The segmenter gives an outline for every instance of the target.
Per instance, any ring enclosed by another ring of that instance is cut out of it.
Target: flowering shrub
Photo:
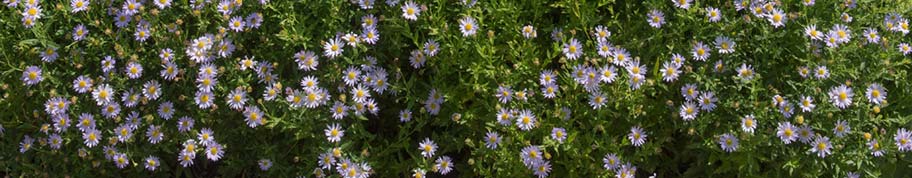
[[[463,1],[361,0],[345,1],[141,0],[89,1],[4,0],[5,8],[0,8],[2,69],[0,127],[0,172],[13,176],[36,177],[140,176],[386,177],[464,176],[469,177],[886,177],[909,175],[912,149],[910,79],[909,17],[912,4],[906,1],[778,1],[756,0],[712,1],[675,0],[621,1]]]

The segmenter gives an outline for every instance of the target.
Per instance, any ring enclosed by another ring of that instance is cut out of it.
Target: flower
[[[828,155],[832,154],[831,153],[831,144],[829,138],[825,136],[818,136],[814,141],[812,145],[813,145],[813,147],[810,152],[816,152],[819,157],[824,158]]]
[[[595,28],[595,32],[593,34],[594,37],[596,37],[597,41],[601,43],[603,42],[607,42],[607,39],[611,36],[611,32],[607,30],[607,28],[601,25],[599,25]]]
[[[201,145],[202,144],[204,146],[208,146],[214,144],[212,143],[216,143],[214,138],[214,134],[213,131],[209,128],[204,128],[196,135],[198,135],[198,139]]]
[[[344,131],[340,126],[338,123],[330,125],[327,125],[327,129],[324,130],[326,136],[328,141],[335,143],[335,142],[339,142],[342,136],[343,138],[344,134]]]
[[[873,28],[869,28],[864,31],[864,35],[866,38],[868,43],[872,44],[876,44],[880,43],[880,37],[877,30]]]
[[[833,131],[834,129],[834,134],[838,137],[843,137],[850,132],[851,128],[845,120],[838,120],[835,125]]]
[[[702,92],[702,93],[699,99],[699,103],[701,110],[710,111],[714,110],[716,106],[716,104],[715,104],[718,100],[718,99],[714,97],[714,93],[709,91],[705,92]]]
[[[661,28],[661,27],[665,22],[665,18],[663,12],[660,11],[656,9],[652,9],[647,15],[648,16],[647,21],[649,24],[651,26],[655,28]]]
[[[89,8],[90,2],[87,0],[71,0],[71,4],[70,2],[71,8],[71,12],[74,13],[87,10],[88,6]]]
[[[698,42],[694,44],[692,52],[691,52],[694,57],[695,60],[702,61],[706,61],[709,57],[710,55],[708,47],[701,42]]]
[[[569,44],[567,43],[564,44],[563,51],[565,57],[571,60],[574,60],[582,56],[582,47],[579,41],[574,38],[572,38]]]
[[[239,32],[244,30],[244,27],[246,23],[243,19],[242,17],[236,16],[234,17],[233,17],[228,21],[229,25],[228,25],[230,29],[236,32]]]
[[[699,113],[699,110],[694,103],[690,101],[686,101],[681,107],[680,112],[682,119],[686,121],[690,121],[694,120]]]
[[[107,84],[102,84],[97,87],[92,93],[93,97],[99,107],[100,106],[105,105],[115,101],[113,98],[116,97],[110,86]]]
[[[831,103],[835,106],[841,109],[844,109],[852,104],[852,99],[854,95],[851,88],[850,88],[844,84],[837,87],[832,88],[829,93],[828,93],[831,99]]]
[[[912,46],[911,46],[907,43],[900,43],[898,46],[899,51],[904,55],[908,55],[908,54],[912,53]]]
[[[534,167],[534,174],[540,178],[543,178],[548,177],[549,173],[551,170],[551,166],[550,162],[546,160],[542,160],[542,161],[537,162]]]
[[[523,161],[524,165],[528,168],[532,168],[535,164],[536,163],[543,160],[543,155],[539,146],[535,145],[530,145],[522,149],[520,155]]]
[[[37,84],[45,79],[43,77],[42,75],[42,71],[39,67],[35,66],[30,66],[26,68],[21,77],[26,86],[29,86]]]
[[[200,109],[207,109],[213,106],[213,95],[211,92],[201,91],[197,91],[196,94],[195,99],[194,97],[195,102]]]
[[[453,166],[452,165],[452,159],[448,156],[441,156],[436,161],[435,160],[436,164],[435,166],[434,164],[435,170],[443,175],[445,175],[452,171]]]
[[[841,24],[837,24],[832,27],[832,28],[830,32],[835,34],[838,43],[846,43],[850,41],[852,33],[850,29],[846,26]]]
[[[567,137],[567,133],[565,129],[563,128],[559,128],[559,127],[557,128],[553,128],[551,134],[551,138],[559,142],[559,143],[563,143],[564,141]]]
[[[247,93],[246,92],[242,87],[238,87],[229,94],[226,99],[228,104],[230,108],[237,110],[239,110],[243,108],[246,103],[247,97],[246,98]]]
[[[161,96],[160,85],[157,81],[153,80],[150,80],[144,84],[143,92],[144,96],[150,100],[156,100]]]
[[[530,25],[527,25],[523,27],[521,31],[524,37],[528,39],[534,38],[537,37],[537,33],[534,27]]]
[[[874,104],[880,105],[886,102],[886,98],[887,94],[886,89],[883,87],[878,83],[874,83],[870,84],[866,91],[866,96],[869,101],[870,102]]]
[[[258,107],[254,106],[247,106],[244,110],[244,115],[246,119],[247,125],[252,128],[255,128],[260,125],[264,125],[265,123],[265,119],[264,114]]]
[[[614,55],[612,60],[611,62],[616,65],[621,66],[626,66],[629,60],[627,59],[630,58],[630,54],[623,48],[614,48],[614,51],[611,53]]]
[[[897,147],[900,152],[907,152],[911,150],[912,150],[912,133],[911,133],[904,128],[899,128],[896,133],[894,137],[894,140]]]
[[[692,0],[672,0],[676,7],[684,9],[688,9],[691,5]]]
[[[154,3],[159,9],[163,9],[170,6],[172,4],[172,0],[154,0]]]
[[[484,141],[485,139],[485,146],[490,149],[497,149],[497,148],[501,141],[501,138],[497,132],[493,132],[489,131],[486,135]]]
[[[467,16],[459,20],[460,27],[460,31],[461,31],[464,37],[471,36],[475,35],[477,31],[477,24],[475,19],[469,16]]]
[[[811,25],[806,26],[804,30],[804,34],[813,40],[823,40],[823,33],[817,30],[816,25],[811,24]]]
[[[782,10],[778,9],[774,9],[767,15],[768,19],[773,26],[777,28],[780,27],[784,26],[787,19],[786,15]]]
[[[409,1],[402,5],[401,8],[403,12],[402,16],[406,19],[413,21],[417,21],[417,16],[421,14],[421,10],[416,3],[412,1]]]
[[[747,81],[752,80],[753,76],[754,76],[754,72],[751,65],[743,64],[737,69],[738,73],[737,77],[743,79],[741,80]]]
[[[798,136],[799,135],[795,134],[796,128],[789,122],[782,122],[778,123],[777,131],[777,135],[785,144],[789,144],[796,140]]]
[[[425,140],[420,143],[419,144],[419,150],[422,150],[421,154],[426,158],[432,158],[437,148],[437,146],[433,141],[428,138],[425,139]]]
[[[752,114],[751,114],[743,117],[741,121],[742,124],[741,125],[743,131],[749,133],[753,133],[757,126],[755,118]]]
[[[531,111],[532,110],[525,109],[527,110],[522,110],[516,118],[516,123],[519,128],[524,131],[528,131],[537,126],[536,125],[537,120],[535,116]]]
[[[663,69],[660,69],[661,74],[662,72],[663,80],[667,82],[671,82],[675,81],[678,77],[680,73],[680,64],[677,64],[673,62],[665,62],[663,65]]]
[[[118,153],[114,155],[113,160],[115,160],[116,165],[117,167],[122,169],[127,166],[130,162],[128,157],[123,153]]]
[[[694,84],[685,84],[681,89],[682,96],[686,99],[684,100],[690,101],[696,99],[699,95],[700,92],[697,90],[697,86]]]
[[[647,137],[647,134],[643,132],[643,130],[638,126],[634,126],[633,128],[632,126],[630,133],[628,134],[628,138],[633,145],[637,147],[638,147],[642,146],[645,142]]]
[[[729,38],[724,36],[719,36],[715,39],[715,43],[717,50],[718,48],[719,53],[726,54],[734,52],[736,43]]]
[[[319,61],[317,60],[317,56],[311,51],[300,51],[293,56],[298,64],[298,68],[305,71],[309,71],[316,70],[317,66],[319,65]],[[250,66],[254,66],[257,64],[250,64]]]
[[[135,62],[129,62],[125,69],[126,73],[127,71],[127,76],[131,79],[136,79],[142,76],[143,69],[141,65],[139,63]]]
[[[195,153],[189,152],[187,152],[181,151],[178,157],[178,161],[180,161],[180,164],[185,168],[190,166],[193,165],[193,159],[195,159]]]
[[[181,117],[178,122],[178,130],[181,132],[186,132],[192,129],[194,124],[194,120],[191,118],[187,116],[183,116],[185,117]]]
[[[88,33],[89,32],[85,27],[83,24],[80,24],[75,27],[74,28],[72,36],[73,36],[73,40],[78,41],[79,41],[83,40]],[[82,0],[74,0],[77,1],[84,1]]]
[[[224,151],[222,146],[220,144],[216,143],[211,143],[213,144],[209,144],[205,150],[207,158],[208,159],[214,161],[218,161],[224,155]]]
[[[333,59],[339,56],[340,56],[343,51],[342,45],[344,45],[339,38],[333,38],[324,44],[324,56],[328,57]]]
[[[800,108],[801,108],[803,112],[810,112],[817,106],[813,104],[813,98],[809,96],[802,96],[801,99],[800,104],[801,102]]]
[[[818,66],[815,73],[815,77],[819,79],[824,79],[828,78],[830,74],[828,71],[827,67],[823,65],[819,66]]]
[[[707,7],[706,9],[707,13],[707,17],[708,17],[710,22],[716,22],[720,21],[722,17],[721,12],[719,9],[712,7]]]
[[[738,138],[733,135],[729,133],[725,133],[727,134],[723,134],[720,138],[719,143],[720,144],[722,149],[727,152],[733,152],[737,150],[739,146],[739,142]]]
[[[150,125],[148,129],[147,128],[146,136],[147,136],[150,143],[156,144],[164,139],[164,135],[161,130],[161,127],[159,126],[154,125]]]
[[[877,139],[873,139],[868,142],[867,141],[867,145],[871,151],[871,154],[876,157],[880,157],[883,156],[884,152],[882,148]]]
[[[161,162],[159,158],[155,156],[150,156],[145,159],[145,163],[144,164],[146,169],[150,171],[154,171],[160,166],[160,162]]]
[[[608,170],[614,170],[620,166],[620,161],[616,154],[612,153],[607,153],[603,159],[603,167]]]

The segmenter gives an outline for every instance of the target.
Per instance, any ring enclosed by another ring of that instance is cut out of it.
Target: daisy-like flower
[[[807,78],[811,76],[810,74],[811,72],[810,67],[806,66],[802,66],[798,68],[798,72],[801,77],[803,78]]]
[[[197,91],[194,100],[195,102],[200,109],[207,109],[214,105],[213,104],[214,97],[212,93],[211,92],[201,91]]]
[[[837,24],[832,27],[831,32],[836,34],[837,40],[840,43],[846,43],[850,41],[852,32],[851,31],[847,26],[841,24]]]
[[[353,33],[349,33],[342,36],[342,39],[346,41],[346,43],[350,46],[355,47],[359,44],[361,39],[360,39],[358,35]]]
[[[641,85],[645,82],[645,76],[643,75],[632,75],[631,77],[630,75],[629,83],[632,90],[634,90],[639,89]]]
[[[347,115],[348,111],[348,107],[343,104],[343,103],[339,101],[335,101],[335,102],[331,109],[332,115],[333,118],[339,120],[337,119],[341,119]]]
[[[445,175],[449,173],[449,172],[453,170],[452,159],[448,156],[441,156],[435,161],[436,163],[434,166],[435,170],[443,175]]]
[[[164,139],[164,135],[162,131],[160,126],[152,125],[147,129],[146,135],[150,143],[156,144]]]
[[[612,153],[607,153],[603,159],[603,167],[608,170],[614,170],[620,166],[620,161],[616,154]]]
[[[582,47],[580,42],[574,38],[572,38],[570,42],[571,43],[565,43],[563,46],[563,52],[566,58],[571,59],[569,60],[574,60],[582,56]]]
[[[696,99],[699,95],[700,92],[698,90],[696,85],[694,84],[685,84],[681,89],[682,96],[686,99],[684,100],[690,101]]]
[[[21,14],[23,17],[23,19],[32,19],[37,20],[35,19],[40,19],[43,14],[42,15],[42,10],[40,6],[36,5],[26,5],[25,9],[21,12]]]
[[[126,0],[128,1],[124,2],[122,9],[122,12],[127,15],[134,15],[139,12],[139,10],[142,6],[142,2],[138,2],[135,0]]]
[[[140,101],[140,93],[135,93],[133,89],[131,88],[123,94],[122,99],[122,101],[126,107],[130,107],[131,108],[136,106]]]
[[[776,28],[778,28],[784,26],[787,19],[786,15],[782,10],[778,9],[774,9],[768,13],[767,18],[768,16],[768,21]]]
[[[195,153],[191,152],[187,152],[181,151],[178,157],[178,161],[180,161],[181,166],[186,168],[192,165],[193,165],[193,159],[195,159]]]
[[[513,114],[515,111],[509,109],[503,108],[501,108],[496,115],[498,123],[502,124],[500,125],[508,126],[512,124],[512,120],[511,120],[514,116]]]
[[[897,147],[900,152],[907,152],[911,150],[912,150],[912,132],[907,131],[905,128],[899,128],[896,133],[894,137],[894,140]]]
[[[358,83],[361,78],[362,78],[361,71],[356,68],[352,67],[347,68],[343,73],[343,77],[342,78],[345,84],[349,86],[353,86]]]
[[[31,136],[27,135],[26,134],[20,144],[20,153],[24,153],[32,148],[33,144],[34,144],[34,140]]]
[[[877,44],[879,43],[881,38],[880,37],[877,30],[873,28],[869,28],[864,31],[864,35],[868,42],[868,43],[873,44]]]
[[[733,135],[729,133],[726,133],[721,136],[719,140],[719,143],[722,149],[723,150],[727,152],[733,152],[737,150],[739,146],[739,142],[738,138]]]
[[[115,129],[114,130],[116,137],[117,135],[117,140],[121,142],[121,143],[125,143],[128,140],[133,136],[133,128],[127,123],[125,123]]]
[[[609,42],[605,41],[600,41],[602,42],[598,42],[597,47],[599,56],[607,58],[608,57],[613,55],[613,48],[611,44]]]
[[[516,119],[516,123],[519,128],[524,131],[528,131],[535,127],[537,120],[535,116],[531,111],[531,110],[526,109],[519,112],[519,115],[515,117]]]
[[[131,79],[136,79],[142,76],[143,68],[139,63],[135,62],[129,62],[126,67],[125,70],[127,74],[127,76]]]
[[[665,62],[663,65],[663,69],[660,69],[661,72],[663,77],[663,80],[667,82],[671,82],[675,81],[678,77],[680,73],[680,65],[677,64],[672,62]]]
[[[81,132],[87,132],[88,130],[95,129],[96,125],[96,123],[92,115],[87,113],[83,113],[79,116],[79,120],[77,126]]]
[[[563,143],[566,139],[567,137],[567,133],[565,129],[563,128],[553,128],[551,134],[551,138],[559,142],[559,143]]]
[[[709,58],[710,54],[709,49],[706,45],[701,42],[696,42],[698,43],[695,43],[691,52],[694,57],[695,60],[701,61],[705,61]]]
[[[159,158],[154,156],[150,156],[146,158],[144,162],[145,168],[150,171],[154,171],[159,167],[161,162]]]
[[[607,28],[601,25],[599,25],[595,28],[595,33],[594,31],[593,35],[597,40],[599,42],[607,42],[607,39],[611,36],[611,32],[607,30]]]
[[[838,120],[835,125],[833,130],[835,135],[838,137],[843,137],[851,131],[851,128],[845,120]]]
[[[836,33],[832,31],[826,34],[824,41],[825,41],[827,47],[834,48],[839,46],[840,42]]]
[[[155,5],[160,9],[164,9],[168,7],[172,4],[172,0],[153,0]]]
[[[604,106],[607,102],[607,98],[599,91],[591,92],[591,93],[589,97],[589,105],[594,109],[599,109]]]
[[[634,126],[633,128],[632,126],[630,133],[628,134],[628,138],[630,141],[634,146],[638,147],[642,146],[645,142],[647,137],[647,134],[638,126]]]
[[[222,145],[217,143],[213,143],[209,145],[208,145],[205,150],[207,158],[208,159],[213,161],[217,161],[223,157],[224,153],[224,149]]]
[[[717,22],[721,20],[722,16],[721,12],[719,9],[712,7],[708,7],[707,9],[706,7],[707,14],[706,14],[709,19],[710,22]]]
[[[112,119],[118,116],[120,112],[120,105],[116,102],[111,102],[109,103],[104,105],[104,106],[102,109],[102,114],[107,118]]]
[[[912,53],[912,46],[911,46],[907,43],[900,43],[898,46],[899,51],[904,55],[908,55],[908,54]]]
[[[614,55],[612,60],[611,62],[616,65],[621,66],[626,66],[629,61],[630,55],[626,50],[627,49],[619,48],[615,48],[613,52],[611,53]]]
[[[500,86],[498,89],[497,93],[495,95],[501,103],[506,103],[512,100],[513,93],[512,88],[511,90],[509,86]]]
[[[422,11],[415,2],[411,1],[409,1],[404,4],[401,7],[403,13],[402,16],[406,19],[413,21],[416,21],[418,16],[421,12]]]
[[[549,174],[551,170],[551,166],[550,162],[546,160],[543,160],[538,162],[533,166],[534,168],[534,175],[538,176],[538,178],[543,178],[548,177]]]
[[[93,97],[96,102],[98,106],[105,105],[109,103],[114,102],[115,94],[111,87],[107,84],[102,84],[97,87],[92,93]]]
[[[104,60],[101,61],[101,67],[103,72],[106,73],[113,72],[116,62],[116,61],[113,57],[109,56],[106,56]]]
[[[208,128],[204,128],[197,134],[199,142],[204,146],[207,146],[217,142],[215,140],[214,134],[212,130]]]
[[[25,84],[27,86],[35,85],[44,80],[44,78],[42,75],[42,71],[39,67],[35,66],[28,66],[24,71],[21,78],[22,80]]]
[[[817,105],[813,104],[813,98],[810,96],[802,96],[801,99],[800,103],[800,108],[801,108],[803,112],[812,112],[812,111],[816,106]]]
[[[243,31],[246,23],[245,22],[242,17],[236,16],[230,19],[228,23],[229,23],[229,29],[234,30],[232,31],[238,32]]]
[[[845,109],[846,108],[852,104],[852,99],[854,95],[852,89],[847,86],[843,84],[837,87],[832,88],[829,93],[828,93],[831,99],[831,103],[835,106],[841,109]]]
[[[178,121],[178,130],[181,132],[186,132],[192,129],[194,124],[194,120],[191,118],[187,116],[183,116],[185,117],[181,117]]]
[[[318,62],[317,57],[313,52],[309,51],[301,51],[297,53],[296,53],[294,57],[296,61],[298,64],[298,68],[305,71],[309,71],[316,70],[316,69],[319,64],[319,60]],[[257,64],[252,64],[249,66],[254,66]]]
[[[264,125],[265,123],[264,113],[257,107],[255,106],[247,106],[244,110],[244,115],[246,119],[247,125],[252,128],[255,128],[260,125]]]
[[[476,34],[477,30],[477,25],[476,21],[473,17],[467,16],[459,20],[460,27],[460,31],[461,31],[464,37],[473,36]]]
[[[417,69],[418,68],[420,68],[424,66],[426,61],[426,57],[422,51],[420,50],[414,50],[410,53],[411,55],[409,59],[410,63],[410,65],[413,67]]]
[[[135,38],[137,41],[144,42],[149,38],[151,33],[148,26],[142,24],[138,24],[138,26],[135,32],[134,33]],[[140,23],[144,22],[145,21],[140,21]]]
[[[647,21],[651,27],[657,28],[661,28],[661,27],[665,22],[665,20],[664,13],[656,9],[652,9],[647,15],[648,16]]]
[[[724,36],[719,36],[715,39],[715,43],[717,50],[718,48],[719,53],[726,54],[734,52],[736,43],[729,38]]]
[[[339,38],[333,38],[324,44],[324,56],[328,57],[332,59],[333,59],[341,55],[343,51],[342,45],[344,45]]]
[[[789,122],[782,122],[778,123],[777,131],[777,135],[785,144],[789,144],[793,142],[798,138],[797,130],[798,129]]]
[[[87,10],[87,9],[89,6],[90,2],[87,0],[71,0],[71,4],[70,2],[71,8],[71,12],[74,13]]]
[[[533,168],[535,164],[543,160],[543,155],[540,147],[536,145],[529,145],[531,146],[527,146],[521,150],[520,156],[523,161],[524,165],[528,168]]]
[[[423,156],[426,158],[430,158],[434,156],[436,149],[437,151],[437,146],[433,141],[428,138],[425,139],[425,140],[420,143],[418,149],[422,151],[421,154]]]
[[[824,136],[818,136],[811,145],[814,147],[810,151],[816,153],[819,157],[824,158],[829,155],[831,154],[831,148],[832,146],[828,137]]]
[[[365,27],[362,32],[361,37],[363,41],[369,44],[376,44],[379,39],[380,35],[378,30],[373,26],[367,26],[369,27]]]
[[[823,40],[824,35],[822,32],[818,31],[816,25],[814,25],[813,24],[805,27],[804,32],[804,34],[813,40]]]
[[[361,103],[365,102],[367,99],[371,97],[370,91],[362,85],[359,85],[359,86],[352,89],[351,94],[353,98],[354,101]]]
[[[699,101],[700,109],[702,110],[711,112],[716,107],[715,103],[719,100],[715,97],[714,98],[714,93],[710,91],[706,91],[708,92],[701,92],[701,97],[700,95]]]
[[[556,97],[556,93],[558,89],[558,87],[556,84],[552,83],[551,84],[547,84],[543,86],[542,87],[542,94],[545,98],[552,99]]]
[[[815,4],[815,0],[802,0],[802,4],[806,6],[813,6]]]
[[[826,66],[822,65],[816,68],[815,77],[819,79],[825,79],[829,77],[830,75],[830,74]]]
[[[87,147],[91,148],[97,145],[102,138],[102,137],[101,133],[97,130],[93,128],[94,129],[89,129],[83,132],[83,135],[84,143]]]
[[[501,138],[498,133],[489,131],[486,135],[484,141],[485,139],[485,146],[490,149],[497,149],[501,141]]]
[[[142,86],[144,86],[143,91],[144,96],[150,100],[156,100],[161,96],[160,85],[157,81],[153,80],[147,82]]]
[[[696,107],[698,106],[692,102],[688,101],[687,101],[681,106],[680,113],[682,119],[686,121],[690,121],[694,120],[699,113],[700,109]]]
[[[74,29],[72,34],[74,42],[75,41],[80,41],[84,39],[85,37],[89,32],[85,27],[83,24],[78,24]],[[76,0],[79,1],[81,0]]]
[[[607,65],[602,67],[599,70],[600,75],[599,76],[599,81],[606,83],[613,83],[616,77],[616,67]]]
[[[238,87],[229,94],[226,98],[228,104],[230,108],[237,110],[238,110],[242,109],[245,105],[247,100],[246,94],[247,95],[246,91],[241,87]]]
[[[92,89],[93,84],[91,79],[88,77],[84,75],[80,75],[80,76],[76,78],[73,82],[73,86],[74,90],[78,93],[85,93]]]
[[[114,155],[113,159],[115,162],[117,167],[122,169],[126,167],[130,162],[128,157],[123,153],[119,153]]]
[[[742,118],[741,123],[741,127],[743,131],[749,133],[753,133],[756,128],[757,124],[756,123],[755,117],[751,114],[752,115],[747,115]]]
[[[869,101],[870,102],[874,104],[879,105],[883,104],[886,100],[887,93],[885,88],[883,87],[878,83],[874,83],[870,84],[866,91],[866,96]]]
[[[177,76],[177,74],[179,70],[176,64],[172,61],[162,64],[163,68],[164,69],[160,72],[160,76],[166,80],[170,81],[174,81]]]
[[[672,0],[676,7],[684,9],[688,9],[691,5],[692,0]]]
[[[336,124],[327,125],[327,129],[324,130],[326,136],[328,141],[333,143],[338,142],[339,142],[344,135],[344,131],[337,122]]]
[[[883,149],[879,143],[877,139],[872,139],[866,143],[868,147],[871,151],[871,154],[876,157],[880,157],[883,156],[884,152]]]
[[[41,60],[45,62],[52,62],[56,60],[59,56],[59,55],[56,50],[56,48],[50,47],[49,47],[42,53],[40,53]]]
[[[743,64],[737,69],[738,72],[737,77],[743,80],[744,81],[749,81],[753,79],[754,73],[754,72],[751,65]]]
[[[793,114],[794,112],[794,108],[792,104],[790,102],[786,101],[784,104],[779,105],[779,110],[782,115],[786,118],[790,118]]]
[[[59,150],[62,144],[63,140],[59,134],[55,133],[51,135],[50,135],[47,141],[52,149]]]
[[[539,84],[542,85],[552,84],[556,82],[557,77],[552,70],[544,70],[540,73],[540,77]]]
[[[521,30],[522,33],[525,38],[529,39],[537,37],[537,33],[535,29],[532,25],[525,25]]]
[[[435,40],[431,39],[424,44],[424,48],[423,50],[424,54],[428,54],[426,55],[430,57],[436,56],[437,52],[438,53],[440,46]]]

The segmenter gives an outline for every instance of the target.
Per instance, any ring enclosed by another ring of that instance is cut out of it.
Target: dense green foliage
[[[908,17],[912,17],[912,2],[881,0],[734,0],[715,1],[623,0],[496,0],[471,2],[438,0],[351,0],[230,1],[110,0],[88,2],[86,10],[77,10],[76,0],[5,0],[0,10],[0,137],[0,173],[16,177],[177,176],[350,177],[416,177],[416,173],[466,177],[622,177],[631,172],[640,177],[843,177],[853,174],[869,177],[901,177],[912,174],[911,141],[904,128],[912,128],[912,85]],[[814,133],[789,141],[780,136],[786,122],[796,133],[807,128]],[[99,142],[91,145],[85,134],[98,130]],[[435,142],[433,154],[425,156],[425,139]],[[317,63],[309,70],[304,52],[311,52]],[[846,26],[845,41],[830,41],[829,37],[841,38],[838,27]],[[195,122],[187,131],[180,129],[181,118]],[[598,80],[609,67],[616,68],[610,79]],[[686,86],[693,84],[696,98],[687,98]],[[412,2],[417,13],[414,20],[406,16]],[[82,127],[84,116],[94,119],[93,127]],[[544,82],[545,70],[553,72],[554,82]],[[162,114],[164,103],[173,103],[171,114]],[[812,38],[807,29],[813,25],[821,39]],[[91,85],[80,92],[80,75]],[[207,154],[218,144],[219,159]],[[150,157],[158,158],[154,171],[147,163]],[[499,135],[497,146],[491,146],[490,134]],[[325,155],[332,157],[334,164],[323,167]],[[608,155],[617,155],[617,165],[608,162]],[[718,22],[711,15],[711,8],[718,8]],[[745,129],[744,119],[749,117],[752,129]],[[722,36],[732,43],[719,47]],[[158,92],[148,95],[151,81]],[[554,86],[553,98],[543,87]],[[308,79],[316,79],[315,86],[305,86]],[[819,66],[824,66],[826,75],[818,76]],[[676,53],[686,60],[673,62]],[[108,85],[111,93],[98,95]],[[532,159],[526,151],[539,150]],[[704,53],[694,49],[705,43]],[[108,70],[105,61],[114,61]]]

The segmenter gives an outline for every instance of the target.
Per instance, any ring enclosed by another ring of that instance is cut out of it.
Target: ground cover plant
[[[13,177],[575,177],[904,177],[912,173],[912,122],[910,21],[912,2],[879,0],[553,0],[288,0],[3,0],[0,18],[0,173]]]

